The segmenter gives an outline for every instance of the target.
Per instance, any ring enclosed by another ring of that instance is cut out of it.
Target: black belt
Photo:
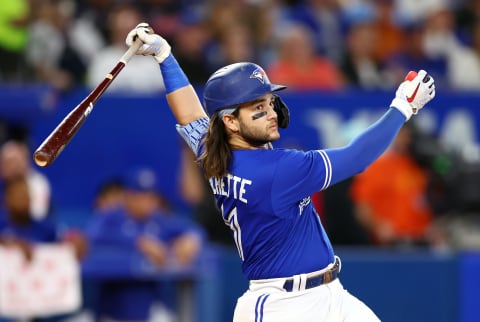
[[[338,257],[336,257],[333,267],[327,271],[318,275],[315,275],[307,278],[306,282],[305,289],[308,289],[332,282],[334,280],[338,277],[340,269],[340,261]],[[288,292],[293,292],[293,286],[294,282],[293,278],[288,278],[284,283],[283,288]]]

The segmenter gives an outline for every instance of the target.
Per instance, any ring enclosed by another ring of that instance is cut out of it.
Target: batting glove
[[[136,39],[137,37],[144,43],[139,49],[136,54],[145,56],[152,55],[158,63],[162,63],[169,55],[171,51],[171,47],[165,39],[158,35],[153,33],[152,28],[146,23],[144,22],[139,24],[132,30],[128,34],[126,38],[126,44],[130,47]]]
[[[406,80],[400,84],[396,92],[395,98],[392,101],[390,106],[398,109],[405,116],[407,121],[409,120],[411,116],[417,114],[419,110],[423,108],[429,101],[435,97],[435,88],[434,79],[424,70],[420,70],[417,75],[411,80]]]

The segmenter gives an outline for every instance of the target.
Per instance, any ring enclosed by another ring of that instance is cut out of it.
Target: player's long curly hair
[[[214,113],[211,118],[209,128],[204,140],[205,144],[205,151],[198,159],[199,163],[204,170],[206,178],[219,178],[228,174],[228,167],[231,161],[232,155],[232,150],[229,142],[229,135],[221,118],[218,113]],[[234,116],[238,116],[238,108],[233,114]]]

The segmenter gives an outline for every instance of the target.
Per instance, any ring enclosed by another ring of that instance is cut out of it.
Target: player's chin
[[[269,141],[271,142],[276,141],[280,139],[280,134],[278,130],[277,130],[273,132],[269,135]]]

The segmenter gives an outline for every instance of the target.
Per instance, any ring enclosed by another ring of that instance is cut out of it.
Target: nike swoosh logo
[[[414,91],[410,97],[407,96],[407,101],[410,103],[414,101],[412,100],[414,100],[420,85],[421,84],[417,84],[417,86]]]

